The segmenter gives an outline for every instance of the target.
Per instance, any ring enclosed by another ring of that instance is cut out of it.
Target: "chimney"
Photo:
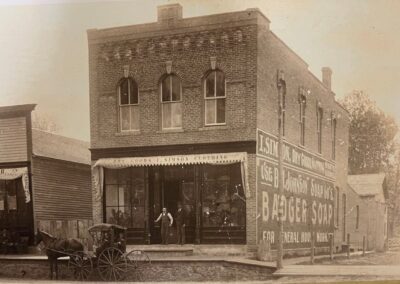
[[[177,4],[172,4],[162,5],[157,7],[158,11],[158,21],[159,23],[172,22],[176,20],[182,19],[182,7],[180,4],[176,3]]]
[[[325,86],[327,88],[331,91],[331,82],[332,70],[328,67],[323,67],[322,70],[322,82]]]

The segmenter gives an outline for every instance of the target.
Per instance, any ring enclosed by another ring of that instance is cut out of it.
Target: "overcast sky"
[[[128,1],[80,1],[76,0],[54,1],[0,0],[0,106],[14,104],[37,103],[37,112],[50,117],[61,127],[61,134],[89,141],[88,59],[86,29],[101,28],[135,24],[156,21],[157,5],[180,2],[183,7],[183,17],[189,17],[248,9],[257,6],[271,21],[271,29],[288,45],[308,63],[310,70],[321,79],[321,67],[329,66],[333,69],[332,87],[337,97],[342,97],[354,90],[363,90],[371,96],[383,110],[392,115],[400,122],[400,0],[225,0],[184,0],[178,1],[156,0]]]

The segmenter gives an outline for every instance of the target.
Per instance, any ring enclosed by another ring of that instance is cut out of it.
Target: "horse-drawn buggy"
[[[137,274],[140,274],[140,268],[145,265],[150,264],[150,259],[144,251],[138,250],[126,251],[126,228],[118,225],[112,224],[100,223],[89,228],[88,230],[93,240],[93,251],[85,251],[82,244],[73,239],[68,240],[57,239],[44,232],[38,231],[38,242],[43,241],[46,248],[46,253],[50,262],[52,277],[53,271],[53,265],[56,264],[56,277],[57,275],[57,257],[69,256],[68,269],[72,272],[75,279],[82,280],[88,280],[95,270],[103,281],[116,281],[124,279],[127,273],[135,269]]]

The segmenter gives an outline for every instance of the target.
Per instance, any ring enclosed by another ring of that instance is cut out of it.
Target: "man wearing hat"
[[[178,203],[178,209],[176,215],[176,219],[177,232],[178,244],[179,244],[183,245],[185,242],[185,226],[186,226],[185,222],[186,218],[184,209],[182,207],[181,203]]]

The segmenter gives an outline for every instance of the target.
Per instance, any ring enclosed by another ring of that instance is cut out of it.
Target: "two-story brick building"
[[[129,228],[128,241],[132,243],[159,243],[159,229],[153,220],[165,205],[174,215],[178,201],[182,203],[189,217],[187,229],[188,241],[194,243],[234,243],[247,245],[253,250],[262,238],[276,244],[277,218],[279,203],[283,207],[285,249],[310,247],[310,231],[316,231],[317,246],[327,246],[327,234],[334,232],[336,191],[345,192],[347,174],[348,114],[336,101],[330,87],[331,71],[325,67],[322,82],[309,72],[307,64],[277,37],[269,28],[269,20],[257,9],[191,18],[182,18],[182,8],[179,3],[158,7],[158,22],[131,26],[88,30],[90,86],[90,108],[94,222],[116,222]],[[284,111],[285,188],[283,196],[277,193],[278,88],[283,88]]]

